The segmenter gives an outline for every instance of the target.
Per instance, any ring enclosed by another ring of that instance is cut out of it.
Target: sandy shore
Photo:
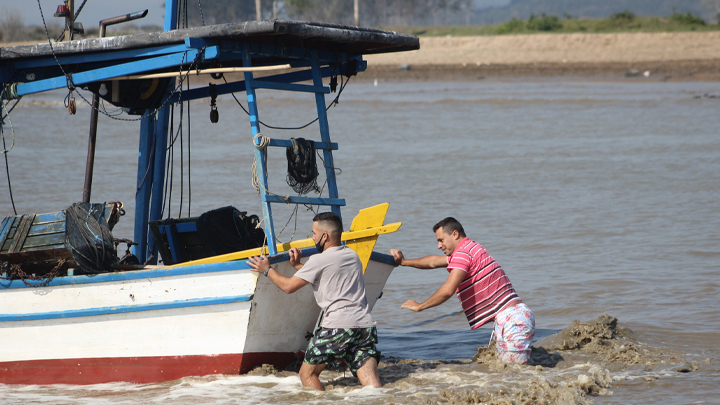
[[[417,51],[365,56],[369,66],[364,78],[374,77],[397,80],[432,80],[475,79],[483,77],[548,76],[637,77],[644,79],[667,80],[720,80],[720,32],[684,32],[678,33],[560,34],[548,34],[468,37],[434,37],[420,38],[421,48]],[[644,72],[650,72],[646,78]]]

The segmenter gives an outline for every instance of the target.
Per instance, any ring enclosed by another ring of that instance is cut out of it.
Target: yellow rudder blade
[[[355,232],[382,226],[389,207],[389,203],[385,203],[360,210],[358,215],[354,219],[350,227],[349,232]],[[377,240],[378,235],[361,238],[346,241],[346,246],[352,248],[359,256],[363,266],[363,273],[365,272],[373,250]]]

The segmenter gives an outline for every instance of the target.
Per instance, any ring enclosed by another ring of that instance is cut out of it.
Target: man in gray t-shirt
[[[376,323],[370,312],[366,296],[362,264],[356,252],[341,244],[342,224],[341,219],[333,212],[317,214],[313,219],[312,238],[320,254],[311,256],[304,265],[299,262],[302,256],[301,250],[294,248],[289,250],[290,264],[298,270],[294,276],[286,277],[274,270],[265,256],[249,258],[248,263],[252,270],[267,276],[278,288],[289,294],[308,284],[312,284],[315,298],[324,313],[321,325],[309,343],[299,374],[303,385],[313,387],[319,390],[325,390],[319,379],[320,372],[329,364],[336,367],[345,361],[363,386],[370,385],[381,387],[377,369],[380,353],[376,350],[377,336]]]

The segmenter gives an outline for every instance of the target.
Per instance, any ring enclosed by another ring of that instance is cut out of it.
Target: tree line
[[[257,19],[258,13],[255,3],[259,3],[261,19],[284,19],[304,21],[324,22],[340,24],[355,24],[354,0],[286,0],[282,1],[262,0],[258,2],[251,0],[240,1],[232,0],[205,0],[193,6],[191,1],[187,3],[187,12],[189,25],[200,25],[203,21],[207,24],[217,24]],[[368,27],[379,26],[438,25],[466,24],[473,0],[358,0],[359,25]]]
[[[187,5],[187,12],[190,25],[198,25],[202,23],[199,13],[200,3],[206,24],[217,24],[238,21],[255,20],[259,14],[262,19],[283,19],[355,25],[354,5],[358,6],[358,25],[368,27],[384,27],[500,24],[515,18],[524,19],[544,13],[561,16],[564,12],[582,17],[602,18],[623,10],[629,10],[641,16],[664,16],[676,11],[684,14],[688,12],[704,16],[709,23],[716,24],[720,15],[720,0],[586,0],[579,2],[575,0],[511,0],[506,6],[483,8],[481,0],[242,0],[203,0],[193,5],[193,1],[184,0]]]

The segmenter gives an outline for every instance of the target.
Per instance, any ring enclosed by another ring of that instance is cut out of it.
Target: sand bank
[[[644,72],[648,71],[652,79],[720,80],[720,32],[683,32],[679,33],[549,34],[462,37],[425,37],[420,39],[421,50],[391,54],[366,55],[369,67],[366,79],[370,76],[391,79],[429,80],[469,79],[482,77],[505,76],[574,76],[621,77],[636,75],[645,79]]]

